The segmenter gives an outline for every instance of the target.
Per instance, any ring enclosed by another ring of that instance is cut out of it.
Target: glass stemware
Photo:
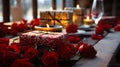
[[[94,21],[96,25],[97,25],[100,20],[102,17],[104,13],[104,9],[103,0],[94,0],[93,3],[91,12],[92,18]]]

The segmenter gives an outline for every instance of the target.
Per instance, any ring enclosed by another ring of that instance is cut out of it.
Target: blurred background
[[[50,10],[51,7],[56,10],[62,10],[66,7],[74,7],[78,4],[83,8],[90,11],[92,4],[93,0],[0,0],[0,22],[18,21],[24,18],[24,19],[29,20],[30,20],[34,18],[40,18],[39,12],[43,10]],[[104,0],[104,16],[115,16],[120,17],[120,1],[118,0]]]

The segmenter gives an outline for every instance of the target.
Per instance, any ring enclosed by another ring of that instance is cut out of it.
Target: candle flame
[[[47,28],[50,28],[49,24],[46,24]]]
[[[80,8],[80,7],[77,3],[76,8]]]
[[[52,6],[51,8],[50,6],[50,10],[53,10]]]
[[[88,21],[90,19],[88,15],[86,18]]]

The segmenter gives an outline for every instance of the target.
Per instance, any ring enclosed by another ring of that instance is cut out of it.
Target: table
[[[107,67],[109,64],[116,51],[116,50],[119,45],[120,41],[120,37],[118,36],[120,36],[120,32],[113,32],[108,34],[104,37],[106,38],[104,38],[98,42],[96,41],[94,42],[97,42],[94,46],[97,51],[97,54],[95,58],[94,59],[90,59],[82,58],[76,62],[72,62],[74,63],[70,62],[73,64],[69,64],[69,63],[66,65],[60,65],[60,67]],[[36,66],[34,67],[38,67],[40,66]]]
[[[113,33],[109,33],[105,38],[101,40],[94,46],[97,51],[97,55],[96,58],[92,59],[87,59],[83,58],[74,64],[72,67],[107,67],[109,63],[111,60],[111,59],[115,52],[120,42],[120,39],[119,35],[120,37],[120,32],[115,32]]]
[[[94,46],[97,51],[97,53],[96,58],[92,59],[81,58],[81,59],[76,62],[71,62],[71,65],[69,62],[68,64],[64,66],[65,65],[62,66],[61,64],[60,67],[107,67],[109,64],[116,51],[116,50],[119,45],[120,41],[120,37],[118,36],[120,36],[120,32],[112,32],[114,33],[110,33],[104,38],[98,42],[96,41],[94,42],[97,42]],[[37,67],[41,67],[39,66],[34,66]],[[7,24],[10,25],[12,24]],[[89,39],[88,42],[89,44]],[[12,42],[12,39],[11,40]]]

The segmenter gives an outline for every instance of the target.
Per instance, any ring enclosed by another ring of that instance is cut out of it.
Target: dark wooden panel
[[[33,14],[33,18],[37,18],[37,14],[38,6],[37,8],[38,4],[37,6],[37,0],[32,0],[32,4]]]
[[[55,11],[56,7],[56,0],[52,0],[52,7]]]
[[[10,20],[10,2],[9,4],[10,0],[2,0],[3,8],[3,22],[9,22]]]

